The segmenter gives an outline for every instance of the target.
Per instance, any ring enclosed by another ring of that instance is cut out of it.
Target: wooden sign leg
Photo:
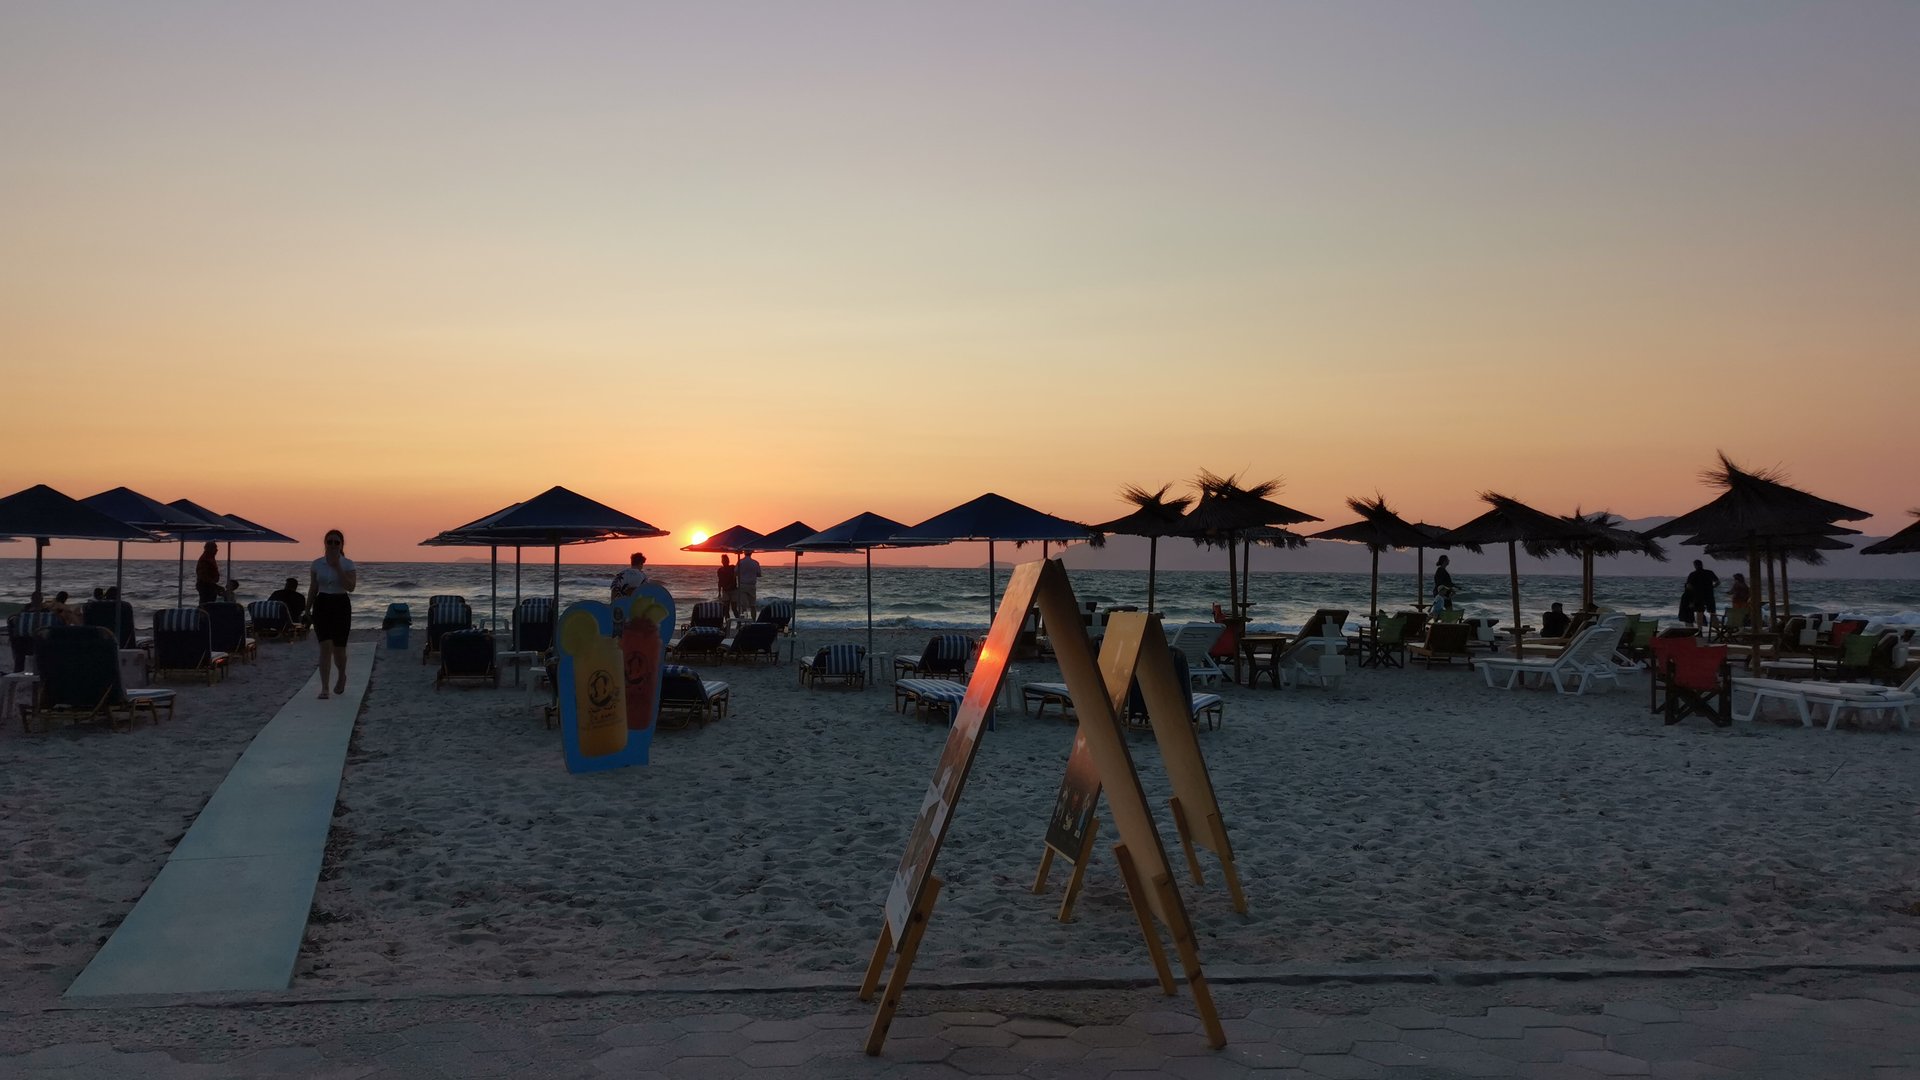
[[[1204,884],[1203,870],[1198,859],[1189,823],[1180,799],[1176,796],[1170,799],[1170,805],[1178,836],[1184,852],[1195,885]]]
[[[1163,947],[1155,930],[1147,894],[1126,844],[1116,844],[1113,850],[1164,995],[1174,996],[1176,989]]]
[[[865,1053],[875,1057],[880,1053],[930,917],[931,911],[943,883],[939,877],[928,877],[919,903],[912,909],[893,970],[889,978],[865,1045]],[[869,978],[876,974],[870,970]]]
[[[1086,868],[1090,860],[1100,823],[1098,818],[1093,818],[1090,823],[1083,846],[1074,862],[1065,893],[1058,914],[1058,920],[1062,922],[1071,921],[1073,907],[1084,883]]]
[[[1045,884],[1055,857],[1055,852],[1051,846],[1044,846],[1042,859],[1039,865],[1035,880],[1030,891],[1035,894],[1042,894],[1045,888]]]
[[[1213,838],[1213,847],[1219,857],[1235,911],[1244,915],[1247,911],[1248,905],[1226,835],[1224,824],[1219,813],[1209,815],[1207,826]]]
[[[1181,959],[1183,971],[1194,999],[1196,1008],[1212,1048],[1218,1049],[1226,1045],[1226,1036],[1201,967],[1197,949],[1190,928],[1173,928],[1172,936]],[[1177,903],[1177,892],[1170,879],[1162,878],[1156,885],[1162,892],[1164,906]],[[1177,910],[1171,906],[1167,906],[1165,910]]]
[[[869,1001],[879,984],[892,943],[891,929],[883,918],[880,934],[858,994],[858,1001]]]

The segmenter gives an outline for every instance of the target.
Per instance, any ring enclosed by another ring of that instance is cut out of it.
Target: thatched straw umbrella
[[[1920,552],[1920,520],[1908,526],[1885,539],[1860,549],[1863,554],[1899,554]],[[1913,509],[1908,512],[1916,518],[1920,518],[1920,509]]]
[[[1493,492],[1484,492],[1479,496],[1492,507],[1488,512],[1447,534],[1449,542],[1465,544],[1484,544],[1505,543],[1509,549],[1510,587],[1513,618],[1512,628],[1515,656],[1522,655],[1523,622],[1521,616],[1517,554],[1519,544],[1550,545],[1578,542],[1592,535],[1586,526],[1539,511],[1507,496]]]
[[[1272,501],[1267,497],[1280,490],[1282,483],[1278,478],[1246,486],[1240,484],[1237,476],[1222,477],[1202,469],[1194,482],[1201,494],[1200,502],[1187,517],[1195,542],[1211,546],[1226,546],[1228,553],[1230,617],[1244,619],[1248,608],[1245,576],[1236,564],[1235,552],[1249,539],[1248,532],[1260,526],[1297,524],[1323,520],[1317,517]],[[1294,546],[1283,538],[1277,538],[1282,545]],[[1261,537],[1270,543],[1276,538]]]
[[[1595,585],[1594,562],[1596,556],[1612,557],[1624,553],[1642,554],[1661,562],[1667,561],[1664,548],[1656,542],[1632,531],[1620,528],[1621,519],[1606,510],[1586,515],[1576,508],[1575,513],[1563,519],[1584,529],[1586,534],[1577,539],[1558,542],[1527,542],[1525,546],[1529,554],[1539,557],[1555,554],[1577,555],[1582,560],[1582,609],[1591,610],[1595,604]]]
[[[1390,548],[1423,548],[1432,543],[1432,538],[1425,532],[1403,519],[1386,504],[1383,497],[1377,493],[1370,499],[1348,497],[1346,505],[1360,517],[1359,521],[1308,535],[1310,539],[1347,541],[1365,544],[1371,554],[1370,614],[1379,614],[1378,574],[1380,553]]]
[[[1642,534],[1647,537],[1686,536],[1706,545],[1743,547],[1747,550],[1750,580],[1757,581],[1761,578],[1760,559],[1767,541],[1808,535],[1836,521],[1864,520],[1869,512],[1827,500],[1785,483],[1785,473],[1778,469],[1749,470],[1739,467],[1723,452],[1718,455],[1718,465],[1701,473],[1703,483],[1724,489],[1720,497]],[[1760,590],[1752,588],[1750,601],[1752,626],[1762,627]],[[1761,656],[1756,648],[1749,659],[1757,672]]]
[[[1149,539],[1149,576],[1147,594],[1147,609],[1150,614],[1155,609],[1157,552],[1157,540],[1162,537],[1187,535],[1190,527],[1185,520],[1186,512],[1193,502],[1192,497],[1167,498],[1171,485],[1163,485],[1156,491],[1150,492],[1140,486],[1128,485],[1121,490],[1121,498],[1135,507],[1134,513],[1090,527],[1095,534],[1094,544],[1103,546],[1105,535],[1112,534],[1142,536]]]

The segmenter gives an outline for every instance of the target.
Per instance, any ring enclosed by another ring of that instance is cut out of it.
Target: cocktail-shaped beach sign
[[[651,584],[614,606],[592,600],[570,604],[558,622],[558,674],[562,746],[568,770],[577,774],[647,763],[661,687],[659,675],[665,646],[661,627],[673,625],[672,598],[659,586]]]

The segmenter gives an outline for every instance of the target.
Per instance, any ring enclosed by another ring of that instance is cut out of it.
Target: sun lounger
[[[1223,673],[1210,654],[1226,628],[1220,623],[1189,623],[1182,626],[1169,641],[1170,646],[1181,651],[1187,660],[1191,679],[1209,686],[1219,683]]]
[[[276,600],[260,600],[251,602],[246,606],[248,619],[252,625],[256,636],[261,639],[275,638],[283,640],[293,640],[294,623],[284,602]]]
[[[470,606],[464,596],[450,595],[436,595],[429,599],[426,642],[422,657],[422,664],[427,664],[438,651],[441,638],[447,633],[472,627],[472,615]]]
[[[7,624],[14,657],[14,672],[28,671],[40,636],[48,629],[61,625],[57,615],[50,612],[18,612],[8,617]]]
[[[257,658],[257,638],[249,633],[245,608],[237,602],[221,601],[201,605],[207,616],[213,649],[250,662]]]
[[[540,653],[552,647],[554,628],[554,601],[552,597],[522,598],[516,607],[513,618],[513,637],[514,651]]]
[[[1475,669],[1470,647],[1473,634],[1472,629],[1463,623],[1456,622],[1434,622],[1428,626],[1425,640],[1407,646],[1410,659],[1421,661],[1429,671],[1436,661],[1450,666],[1455,659],[1464,661],[1469,671]]]
[[[968,684],[940,678],[909,678],[897,680],[894,685],[896,711],[904,713],[908,703],[913,703],[917,715],[923,718],[944,719],[950,725],[965,697]],[[994,729],[994,712],[990,706],[987,716],[988,729]]]
[[[695,669],[680,664],[666,664],[661,667],[661,688],[660,715],[663,727],[682,727],[695,722],[702,724],[725,718],[730,708],[730,688],[724,681],[704,681]],[[669,716],[675,717],[677,723],[665,723]]]
[[[1037,710],[1033,713],[1036,719],[1042,718],[1048,705],[1058,705],[1064,718],[1071,718],[1073,714],[1071,695],[1066,683],[1041,682],[1025,684],[1022,688],[1022,707],[1024,713],[1029,705],[1037,705]]]
[[[778,647],[779,629],[775,624],[763,622],[755,622],[742,625],[733,638],[724,642],[721,653],[723,660],[764,660],[777,662],[779,658]]]
[[[724,629],[727,616],[727,606],[725,602],[716,600],[695,603],[690,609],[687,628],[708,627]]]
[[[110,628],[59,626],[47,630],[38,643],[37,657],[39,702],[33,712],[45,728],[50,728],[53,717],[64,715],[84,720],[104,715],[115,730],[130,730],[138,713],[144,711],[158,724],[162,708],[170,720],[177,692],[170,690],[126,690],[121,682],[117,644]],[[116,725],[116,719],[124,719],[124,729]]]
[[[154,646],[151,677],[158,678],[181,674],[205,678],[209,686],[228,672],[228,654],[213,649],[210,626],[205,612],[197,608],[171,608],[155,610],[153,617]]]
[[[134,610],[128,601],[96,600],[87,602],[83,608],[83,625],[105,628],[118,633],[118,647],[122,649],[146,648],[151,646],[151,642],[137,641]]]
[[[495,640],[492,632],[476,629],[450,631],[441,638],[439,653],[441,662],[434,681],[436,691],[449,682],[466,681],[486,683],[498,688],[499,675],[496,663]]]
[[[1608,619],[1584,630],[1559,656],[1552,658],[1489,657],[1480,661],[1480,670],[1488,686],[1494,688],[1496,676],[1505,676],[1502,688],[1511,689],[1532,677],[1536,686],[1551,680],[1558,693],[1579,695],[1597,683],[1618,684],[1618,669],[1612,660],[1624,629],[1624,619]]]
[[[1743,721],[1754,721],[1765,703],[1771,701],[1791,706],[1804,727],[1814,727],[1818,710],[1826,709],[1826,730],[1833,730],[1843,715],[1851,714],[1860,717],[1868,713],[1891,713],[1904,729],[1910,729],[1913,709],[1920,701],[1920,669],[1900,684],[1893,687],[1861,683],[1835,683],[1810,680],[1790,681],[1734,676],[1731,686],[1735,694],[1747,694],[1750,699],[1744,711],[1735,710],[1734,718]]]
[[[1223,700],[1219,695],[1211,693],[1194,693],[1187,675],[1184,655],[1178,650],[1170,647],[1169,651],[1186,708],[1188,718],[1195,727],[1219,728],[1224,710]],[[1130,726],[1151,728],[1151,716],[1138,682],[1136,678],[1130,685],[1123,720]]]
[[[864,645],[840,644],[822,647],[814,657],[800,659],[799,664],[799,677],[802,685],[812,687],[825,682],[838,682],[857,688],[864,688],[866,681],[866,651]]]
[[[973,640],[962,634],[940,634],[930,639],[919,657],[897,657],[894,661],[895,677],[939,678],[964,680],[967,675],[967,664],[973,653]]]
[[[755,621],[774,625],[778,631],[786,631],[791,625],[793,613],[791,602],[787,600],[775,599],[762,606]]]
[[[668,654],[677,660],[700,659],[724,660],[726,637],[724,630],[713,626],[695,626],[688,629],[679,641],[669,646]]]

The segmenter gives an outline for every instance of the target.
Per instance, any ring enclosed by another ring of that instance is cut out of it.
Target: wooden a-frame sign
[[[1205,883],[1196,848],[1206,848],[1218,857],[1235,912],[1244,914],[1248,907],[1218,803],[1158,614],[1119,612],[1110,618],[1099,655],[1106,700],[1117,715],[1124,708],[1132,680],[1138,679],[1150,722],[1174,791],[1169,805],[1194,883]],[[1060,921],[1068,921],[1084,876],[1086,857],[1091,853],[1097,822],[1093,816],[1100,792],[1099,772],[1092,767],[1084,734],[1077,734],[1055,805],[1033,891],[1042,892],[1054,858],[1066,858],[1073,866],[1059,913]]]
[[[870,1000],[886,974],[886,986],[864,1047],[869,1056],[880,1053],[942,883],[932,870],[975,756],[988,709],[992,706],[1019,630],[1031,606],[1038,604],[1079,718],[1079,726],[1121,839],[1113,850],[1164,994],[1177,992],[1154,920],[1165,926],[1178,954],[1211,1046],[1225,1046],[1225,1036],[1200,964],[1195,936],[1136,772],[1063,566],[1054,559],[1016,567],[956,715],[934,777],[927,790],[885,904],[885,919],[860,990],[860,1000]],[[886,972],[888,953],[898,953],[891,972]]]

